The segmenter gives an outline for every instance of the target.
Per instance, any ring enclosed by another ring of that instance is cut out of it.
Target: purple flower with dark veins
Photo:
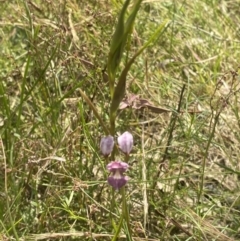
[[[130,151],[131,152],[133,145],[133,138],[132,134],[126,131],[122,135],[118,137],[118,143],[120,148],[125,154],[129,155]]]
[[[111,176],[108,177],[108,181],[109,185],[111,185],[114,189],[118,190],[126,184],[128,180],[128,177],[122,174],[128,169],[129,165],[127,163],[120,161],[114,161],[110,163],[107,166],[108,171],[112,172],[111,173]]]
[[[104,156],[108,156],[112,151],[114,146],[114,139],[113,137],[109,135],[110,136],[102,137],[100,143],[100,147],[101,151]]]

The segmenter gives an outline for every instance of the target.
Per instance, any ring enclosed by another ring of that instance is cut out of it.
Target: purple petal
[[[132,134],[126,131],[122,135],[118,137],[118,143],[120,148],[125,154],[129,154],[131,152],[133,145],[133,138]]]
[[[114,139],[113,137],[109,135],[110,136],[102,137],[100,143],[100,147],[101,151],[104,156],[108,156],[112,151],[114,146]]]
[[[128,180],[128,177],[126,176],[122,176],[122,175],[119,177],[112,176],[108,177],[108,181],[109,185],[111,185],[114,189],[118,190],[126,184]]]
[[[107,166],[107,168],[110,172],[114,172],[119,171],[122,173],[126,171],[128,169],[129,165],[127,163],[120,161],[112,161],[114,162],[110,162]]]

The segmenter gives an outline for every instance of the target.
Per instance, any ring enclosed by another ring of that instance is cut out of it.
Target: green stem
[[[116,115],[110,111],[110,133],[114,138],[115,132],[115,127]],[[115,144],[113,150],[111,154],[111,159],[114,160],[115,160],[116,146]]]
[[[122,214],[126,222],[127,226],[127,233],[126,231],[127,240],[132,240],[132,236],[130,224],[130,218],[128,209],[127,205],[127,201],[126,196],[125,187],[123,187],[121,188],[122,200]]]

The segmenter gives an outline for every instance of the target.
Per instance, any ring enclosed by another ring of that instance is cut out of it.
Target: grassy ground
[[[111,210],[111,202],[119,203],[121,196],[116,192],[113,198],[111,189],[106,183],[106,163],[99,150],[99,142],[104,131],[87,104],[81,97],[80,89],[91,99],[105,123],[109,122],[109,100],[107,75],[105,70],[111,38],[121,6],[121,1],[33,0],[7,0],[0,3],[0,154],[0,240],[111,240],[113,228],[109,217],[119,220],[119,209]],[[116,126],[118,134],[128,130],[134,135],[134,151],[131,155],[129,175],[131,179],[127,185],[127,194],[134,240],[240,240],[240,166],[239,162],[240,132],[240,84],[239,70],[240,48],[240,0],[164,1],[146,0],[142,4],[134,26],[131,47],[126,49],[125,56],[132,56],[147,40],[162,21],[169,19],[169,25],[153,46],[144,51],[131,68],[128,77],[126,99],[133,94],[139,95],[139,102],[145,99],[150,107],[128,108],[119,111]],[[119,240],[126,240],[123,231]]]

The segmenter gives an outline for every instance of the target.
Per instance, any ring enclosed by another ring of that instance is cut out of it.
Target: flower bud
[[[113,137],[109,135],[110,136],[102,137],[100,143],[100,147],[101,151],[104,156],[108,156],[112,151],[114,146],[114,141]]]
[[[132,134],[126,131],[122,135],[118,137],[118,143],[120,148],[125,154],[129,155],[130,151],[131,152],[133,145],[133,138]]]

